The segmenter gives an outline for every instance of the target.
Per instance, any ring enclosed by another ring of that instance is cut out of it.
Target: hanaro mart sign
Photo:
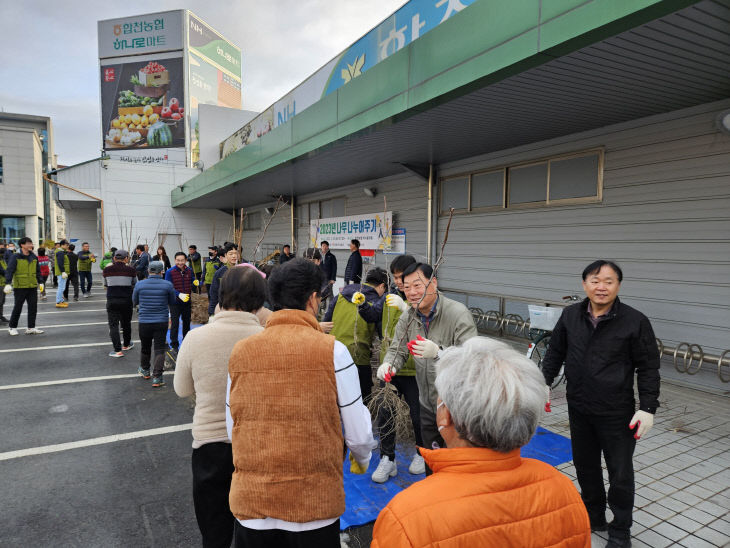
[[[170,11],[102,21],[98,21],[98,32],[99,54],[100,59],[183,49],[183,10]]]
[[[349,249],[350,240],[355,239],[360,241],[361,249],[387,249],[391,246],[392,234],[392,211],[389,212],[352,216],[322,219],[310,221],[310,245],[318,248],[323,240],[328,241],[331,249]]]

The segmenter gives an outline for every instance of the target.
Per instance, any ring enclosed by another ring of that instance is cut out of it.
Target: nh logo
[[[282,110],[277,112],[277,126],[286,123],[291,117],[295,116],[296,112],[296,101],[292,101],[291,105],[287,104],[287,106]]]
[[[196,32],[202,35],[203,34],[203,30],[202,27],[197,24],[192,20],[190,22],[191,29]]]

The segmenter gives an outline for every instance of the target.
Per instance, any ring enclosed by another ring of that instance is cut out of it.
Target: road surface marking
[[[91,377],[86,377],[48,381],[43,381],[10,385],[0,386],[0,390],[5,390],[23,388],[32,388],[36,387],[56,385],[94,381],[120,379],[140,377],[139,373],[132,374],[126,374]],[[164,371],[163,375],[174,375],[174,371]]]

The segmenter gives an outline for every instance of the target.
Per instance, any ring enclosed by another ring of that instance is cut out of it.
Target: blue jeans
[[[90,292],[92,285],[92,271],[79,271],[80,286],[82,294],[85,294]]]
[[[57,278],[58,280],[58,288],[56,296],[56,304],[64,302],[63,294],[66,288],[68,280],[59,275]]]

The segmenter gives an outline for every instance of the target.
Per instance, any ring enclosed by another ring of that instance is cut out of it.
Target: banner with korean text
[[[392,211],[369,214],[322,219],[310,221],[310,246],[318,248],[323,240],[328,241],[331,249],[349,249],[350,242],[353,238],[359,240],[361,249],[389,249],[392,241]]]

